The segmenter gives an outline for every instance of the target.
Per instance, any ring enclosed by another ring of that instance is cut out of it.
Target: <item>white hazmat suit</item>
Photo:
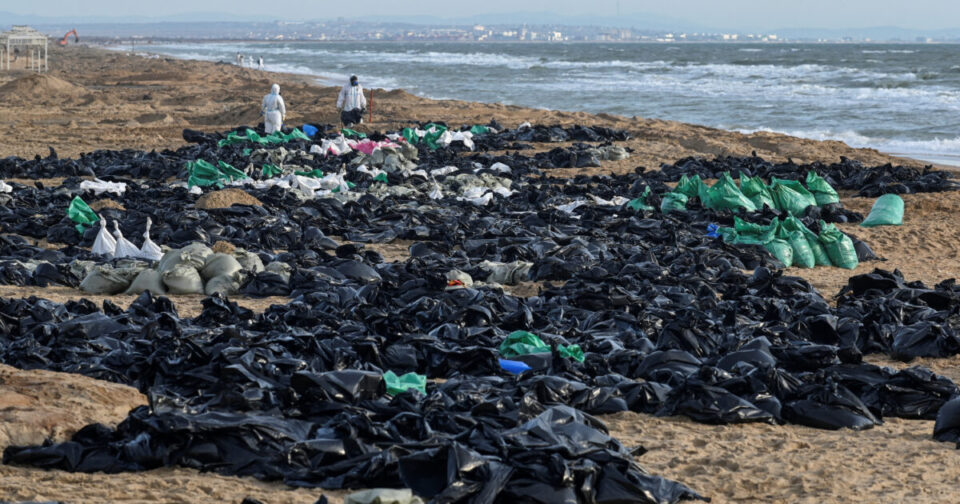
[[[344,85],[339,94],[337,102],[337,108],[347,112],[359,109],[365,109],[367,105],[367,101],[364,95],[363,89],[361,85],[354,86],[349,83]]]
[[[265,133],[270,134],[279,131],[285,118],[286,113],[284,100],[280,95],[280,88],[278,84],[273,84],[270,94],[264,96],[261,109],[265,119]]]

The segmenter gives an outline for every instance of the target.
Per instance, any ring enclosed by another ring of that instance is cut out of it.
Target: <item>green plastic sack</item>
[[[383,376],[386,386],[386,393],[390,395],[397,395],[411,389],[417,390],[425,395],[426,376],[417,374],[412,372],[407,373],[401,376],[396,375],[393,371],[388,370]]]
[[[388,177],[386,173],[380,173],[372,179],[374,181],[381,182],[385,184],[389,183],[388,182]]]
[[[218,161],[218,169],[222,175],[231,181],[236,180],[249,178],[244,172],[235,168],[231,165],[223,161]]]
[[[776,238],[763,245],[764,247],[786,267],[792,266],[793,262],[793,248],[789,242]]]
[[[204,187],[212,185],[216,185],[221,188],[226,178],[217,167],[204,160],[200,159],[195,161],[186,163],[187,170],[190,174],[188,181],[188,187],[199,186]]]
[[[901,226],[904,213],[904,202],[900,196],[893,194],[886,194],[877,199],[874,204],[869,215],[860,225],[862,227],[872,227],[889,225],[894,226]]]
[[[558,345],[558,353],[561,357],[568,358],[575,360],[582,363],[585,359],[584,353],[580,346],[576,344],[567,346],[563,345]]]
[[[806,210],[809,206],[816,206],[816,198],[798,181],[782,180],[775,178],[772,181],[771,188],[778,210],[787,212],[792,215],[803,215]]]
[[[789,216],[781,222],[781,228],[789,232],[801,232],[806,239],[809,247],[814,257],[815,266],[833,266],[827,253],[819,239],[818,235],[805,226],[800,220],[793,216]]]
[[[475,125],[469,130],[471,134],[476,135],[481,135],[486,134],[490,132],[490,128],[486,126],[480,125]]]
[[[648,185],[640,197],[629,201],[626,205],[626,207],[635,211],[651,211],[655,209],[646,203],[647,199],[651,193],[650,187]]]
[[[356,184],[350,181],[346,181],[346,184],[349,189],[352,189],[356,187]],[[340,191],[340,186],[338,186],[331,191],[331,193],[339,193]]]
[[[75,229],[82,234],[87,227],[100,220],[97,214],[77,195],[69,205],[67,211],[67,215],[72,221],[76,223]]]
[[[776,233],[778,229],[777,221],[765,226],[748,222],[741,219],[735,216],[732,240],[728,240],[729,243],[743,245],[765,245],[776,238]],[[727,235],[724,233],[724,239],[727,240]]]
[[[672,211],[685,211],[688,200],[687,196],[683,194],[674,192],[670,192],[663,195],[660,208],[662,213],[668,213]]]
[[[354,138],[363,139],[368,138],[366,134],[347,128],[343,128],[341,131],[342,135],[349,138]]]
[[[271,164],[264,164],[261,170],[262,177],[267,178],[272,178],[277,176],[283,173],[281,169]]]
[[[499,347],[499,353],[506,358],[514,357],[536,353],[544,353],[551,352],[551,348],[547,345],[536,335],[526,331],[519,330],[513,332],[503,341]]]
[[[447,132],[447,127],[438,124],[430,123],[423,128],[427,132],[421,140],[432,150],[436,150],[440,146],[436,143],[446,130]]]
[[[296,171],[294,173],[295,175],[313,178],[324,178],[324,173],[319,169],[315,169],[306,172]]]
[[[793,251],[793,265],[802,268],[812,268],[816,266],[816,259],[808,241],[802,232],[798,231],[795,231],[786,233],[786,241],[790,244]]]
[[[699,175],[695,175],[692,177],[688,178],[687,175],[683,175],[677,185],[673,190],[673,192],[683,194],[689,198],[699,197],[702,191],[703,182]]]
[[[420,137],[416,134],[416,130],[413,128],[403,128],[400,133],[405,140],[412,145],[417,145],[420,141]]]
[[[770,189],[760,177],[746,177],[741,172],[740,181],[741,179],[740,188],[742,193],[750,199],[758,210],[762,210],[765,205],[772,209],[776,209],[776,204],[774,200],[773,195]]]
[[[816,205],[821,206],[831,204],[839,203],[840,199],[839,196],[832,186],[822,177],[817,174],[813,171],[809,171],[806,180],[806,185],[809,191],[815,197]]]
[[[706,190],[706,200],[702,200],[703,205],[707,208],[716,209],[727,209],[734,210],[742,208],[749,212],[755,212],[757,209],[753,202],[742,193],[728,171],[727,173],[722,174],[718,182]]]
[[[854,245],[851,238],[843,233],[832,224],[828,224],[823,221],[820,221],[821,230],[820,239],[832,263],[836,266],[851,270],[856,268],[859,262]]]

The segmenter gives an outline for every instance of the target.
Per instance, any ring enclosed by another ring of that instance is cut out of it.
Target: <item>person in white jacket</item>
[[[366,108],[367,103],[362,86],[360,86],[357,76],[352,76],[348,84],[344,85],[339,94],[337,102],[337,109],[340,113],[342,123],[346,126],[362,123],[362,118]]]
[[[261,111],[264,116],[265,133],[269,134],[274,133],[280,130],[286,114],[285,104],[283,99],[280,95],[280,88],[278,84],[273,84],[271,90],[270,94],[265,95],[262,102]]]

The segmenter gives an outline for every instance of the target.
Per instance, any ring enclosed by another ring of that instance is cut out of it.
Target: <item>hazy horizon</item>
[[[816,29],[848,29],[890,27],[920,30],[940,30],[960,27],[960,3],[941,0],[919,0],[908,4],[892,0],[850,0],[843,2],[820,0],[799,1],[789,5],[757,0],[729,0],[722,2],[706,0],[676,0],[669,3],[648,1],[594,0],[586,7],[584,2],[576,0],[535,0],[524,2],[519,10],[515,1],[494,0],[473,4],[435,4],[422,3],[414,4],[382,0],[371,0],[362,3],[358,11],[357,4],[292,0],[283,3],[281,8],[260,1],[242,0],[208,0],[201,3],[185,0],[170,0],[158,4],[108,0],[89,0],[83,3],[72,0],[49,0],[40,4],[8,6],[0,8],[15,15],[53,17],[59,18],[155,18],[174,17],[186,22],[193,15],[204,14],[203,21],[210,21],[210,14],[222,13],[225,20],[253,20],[259,17],[264,21],[350,18],[427,16],[452,19],[488,15],[502,15],[507,23],[512,14],[542,12],[557,16],[599,19],[621,17],[646,18],[659,26],[673,22],[678,30],[698,27],[729,30]]]

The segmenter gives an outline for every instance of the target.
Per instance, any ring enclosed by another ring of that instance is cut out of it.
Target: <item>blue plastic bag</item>
[[[524,372],[533,369],[528,365],[521,361],[508,360],[504,359],[499,359],[499,363],[502,369],[510,373],[515,374],[520,374]]]
[[[312,138],[318,132],[318,128],[308,124],[304,124],[301,129],[303,133],[305,133],[307,136]]]

